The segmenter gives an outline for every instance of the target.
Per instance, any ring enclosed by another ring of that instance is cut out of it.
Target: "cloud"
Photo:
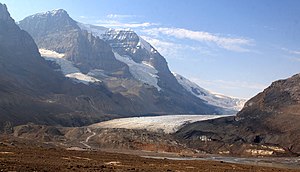
[[[142,38],[148,42],[163,55],[166,56],[171,57],[177,54],[177,53],[179,49],[183,49],[182,45],[181,45],[174,43],[166,41],[164,41],[157,39],[145,36],[141,36]]]
[[[119,19],[128,18],[139,17],[136,15],[129,15],[115,14],[108,14],[106,17],[110,19],[117,19],[115,18]]]
[[[286,57],[290,60],[296,62],[300,62],[300,57]]]
[[[251,51],[244,46],[248,46],[253,45],[253,41],[249,39],[241,38],[225,37],[214,34],[207,32],[199,31],[195,31],[179,28],[150,28],[152,29],[147,29],[143,30],[143,32],[149,35],[158,36],[161,34],[181,39],[187,39],[194,40],[199,42],[214,43],[218,46],[227,50],[238,52],[246,52]]]
[[[107,27],[120,28],[131,28],[146,27],[155,26],[153,25],[158,25],[158,24],[147,22],[140,22],[142,23],[132,22],[128,23],[122,22],[115,20],[98,20],[96,25]]]
[[[88,17],[86,16],[79,16],[80,19],[88,19]]]
[[[289,53],[290,54],[296,55],[300,55],[300,50],[292,50],[285,48],[281,48],[282,50]]]
[[[263,25],[263,28],[269,31],[273,31],[277,29],[274,27],[265,25],[264,27]]]
[[[300,62],[300,58],[294,58],[295,61]]]
[[[296,62],[300,62],[300,56],[299,58],[300,54],[300,50],[293,50],[286,48],[282,47],[284,48],[279,48],[286,53],[283,57],[284,57],[292,61]]]
[[[169,58],[183,59],[183,57],[180,57],[182,53],[182,52],[189,51],[196,51],[202,54],[208,55],[212,55],[212,53],[206,49],[200,46],[195,46],[185,45],[168,41],[166,41],[150,37],[146,36],[141,36],[142,38],[148,42],[164,56],[165,56]]]

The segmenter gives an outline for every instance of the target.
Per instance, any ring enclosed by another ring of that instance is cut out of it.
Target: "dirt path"
[[[88,136],[85,141],[81,141],[80,143],[84,145],[86,148],[91,149],[91,147],[92,146],[88,145],[89,140],[96,135],[96,133],[91,131],[91,129],[89,128],[87,128],[87,132],[90,133],[92,133],[92,135]]]

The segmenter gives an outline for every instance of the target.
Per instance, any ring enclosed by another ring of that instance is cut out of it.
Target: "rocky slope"
[[[56,10],[48,12],[32,15],[19,22],[19,26],[30,33],[36,41],[40,49],[50,50],[63,55],[63,59],[70,61],[82,74],[92,77],[103,82],[112,92],[121,94],[130,99],[136,104],[140,104],[140,114],[220,114],[229,113],[231,114],[237,111],[229,111],[222,107],[207,103],[202,99],[195,96],[184,88],[178,82],[169,69],[166,60],[148,43],[131,30],[121,30],[109,29],[102,27],[77,23],[63,10]]]
[[[57,127],[41,125],[28,124],[26,125],[21,125],[14,128],[13,137],[21,139],[32,140],[39,143],[48,143],[63,148],[71,150],[91,150],[89,149],[97,150],[101,149],[124,150],[132,151],[133,150],[138,150],[158,152],[168,152],[179,153],[188,152],[192,153],[193,151],[187,148],[182,144],[178,143],[172,136],[161,132],[160,133],[147,131],[148,130],[138,130],[119,128],[112,128],[68,127]]]
[[[262,92],[248,101],[243,109],[238,113],[236,117],[232,117],[212,120],[194,123],[186,126],[176,133],[177,137],[187,142],[191,147],[195,147],[215,153],[258,155],[300,155],[300,110],[300,75],[298,74],[287,79],[276,81]]]
[[[22,30],[18,27],[10,16],[5,5],[0,4],[0,98],[0,128],[5,128],[9,131],[14,125],[18,125],[30,122],[52,125],[78,126],[88,124],[108,118],[109,119],[115,116],[122,116],[122,114],[135,114],[136,110],[129,99],[124,98],[121,94],[114,94],[107,89],[102,83],[95,83],[88,86],[84,84],[77,84],[66,78],[59,72],[55,72],[41,56],[35,43],[31,36],[26,32]],[[106,117],[105,114],[113,114]]]

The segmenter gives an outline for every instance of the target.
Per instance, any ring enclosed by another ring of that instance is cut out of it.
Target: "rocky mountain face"
[[[108,29],[103,27],[83,24],[77,22],[70,18],[66,11],[62,10],[55,10],[49,12],[32,15],[19,22],[19,26],[30,33],[33,37],[40,49],[50,50],[56,53],[62,54],[62,58],[72,63],[79,71],[73,75],[79,75],[87,77],[92,77],[96,80],[102,81],[112,92],[121,94],[130,99],[135,103],[140,105],[140,114],[222,114],[235,113],[235,110],[228,110],[223,107],[208,103],[204,100],[195,96],[183,87],[177,80],[170,71],[164,57],[147,42],[131,30],[122,30]],[[65,70],[62,66],[60,65],[61,70]]]
[[[225,111],[226,109],[230,115],[230,113],[234,114],[234,111],[238,111],[242,109],[246,101],[247,100],[243,99],[235,98],[219,94],[213,93],[203,88],[202,88],[195,83],[182,76],[179,74],[173,73],[178,82],[188,91],[194,95],[195,96],[207,102],[207,104],[211,104],[219,107],[223,107]]]
[[[40,48],[45,48],[56,52],[65,54],[65,58],[74,63],[75,66],[79,67],[81,71],[85,73],[96,68],[109,72],[109,74],[124,75],[128,74],[127,66],[115,59],[114,55],[109,45],[102,40],[92,35],[87,32],[82,31],[77,24],[77,22],[70,18],[66,11],[62,10],[54,10],[49,12],[48,12],[30,16],[19,22],[19,26],[23,29],[30,33]]]
[[[264,90],[264,91],[248,101],[245,106],[237,115],[236,120],[242,123],[248,123],[249,126],[254,126],[258,125],[258,127],[253,127],[252,131],[258,134],[255,137],[254,142],[263,143],[270,143],[277,144],[283,146],[287,150],[295,153],[300,154],[300,85],[300,74],[297,74],[287,79],[277,81],[271,84],[271,86]]]
[[[84,84],[77,84],[66,78],[59,72],[53,70],[40,54],[38,48],[30,35],[18,27],[10,16],[5,5],[0,4],[0,98],[0,128],[4,128],[10,130],[12,126],[32,122],[39,124],[74,126],[84,125],[111,118],[128,114],[134,114],[139,110],[132,105],[130,100],[119,94],[115,94],[109,91],[102,83],[98,82],[88,86]],[[109,116],[105,116],[105,114],[113,114]]]
[[[192,147],[199,147],[204,150],[215,153],[235,154],[258,155],[256,156],[267,155],[299,155],[300,153],[300,97],[300,75],[298,74],[287,79],[276,81],[262,92],[248,101],[243,109],[238,113],[236,117],[230,117],[219,119],[199,122],[188,125],[183,128],[176,134],[178,138],[185,140]]]

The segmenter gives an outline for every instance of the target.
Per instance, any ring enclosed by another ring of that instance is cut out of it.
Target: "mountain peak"
[[[43,14],[54,16],[61,16],[65,15],[69,16],[67,12],[68,11],[66,11],[63,9],[53,9],[55,10],[48,11]]]
[[[25,18],[18,23],[21,28],[28,28],[32,27],[29,25],[33,25],[32,30],[26,30],[34,37],[44,35],[44,30],[48,30],[49,33],[54,33],[60,31],[66,31],[71,29],[78,30],[79,28],[77,24],[68,14],[65,10],[61,9],[58,9],[54,10],[41,13],[38,13]]]
[[[0,2],[0,20],[7,21],[8,20],[12,20],[5,4],[1,4]]]
[[[69,17],[68,12],[63,9],[56,9],[49,11],[35,14],[29,17],[60,17],[64,16]]]

